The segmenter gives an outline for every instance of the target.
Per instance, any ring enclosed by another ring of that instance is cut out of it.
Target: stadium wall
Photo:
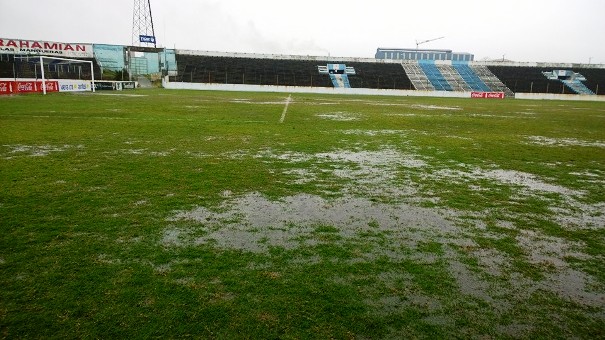
[[[541,100],[554,100],[577,101],[586,101],[601,102],[605,102],[605,96],[592,96],[572,94],[561,94],[539,93],[516,93],[515,96],[516,99]]]
[[[193,83],[179,82],[173,82],[163,79],[163,87],[167,89],[181,90],[222,91],[245,92],[262,92],[285,93],[337,94],[348,95],[358,95],[416,97],[468,98],[473,98],[472,92],[434,91],[404,90],[378,89],[354,88],[301,87],[295,86],[244,85],[240,84]],[[605,102],[605,96],[591,96],[567,94],[525,93],[516,93],[514,99],[539,100],[591,101]]]
[[[267,92],[290,93],[334,94],[355,95],[403,96],[430,97],[465,98],[470,98],[472,93],[468,92],[436,91],[401,90],[381,89],[353,88],[339,88],[317,87],[285,86],[259,85],[229,84],[203,83],[169,82],[166,78],[163,81],[163,87],[167,89],[182,90],[228,91],[245,92]]]

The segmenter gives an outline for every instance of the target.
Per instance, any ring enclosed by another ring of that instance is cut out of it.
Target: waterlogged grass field
[[[578,102],[339,96],[141,90],[119,93],[0,97],[0,338],[360,338],[605,338],[605,104]]]

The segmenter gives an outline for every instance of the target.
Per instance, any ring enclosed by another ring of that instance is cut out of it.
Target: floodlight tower
[[[150,46],[157,47],[150,4],[150,0],[134,0],[133,22],[132,33],[132,46]]]

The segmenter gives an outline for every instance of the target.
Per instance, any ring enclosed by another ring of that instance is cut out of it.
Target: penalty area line
[[[290,94],[286,100],[284,109],[283,110],[281,117],[279,121],[279,123],[283,123],[285,119],[288,108],[290,103],[292,99]]]

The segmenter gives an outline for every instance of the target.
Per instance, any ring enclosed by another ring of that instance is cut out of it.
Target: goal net
[[[93,61],[45,56],[39,56],[40,74],[42,85],[42,91],[45,95],[50,87],[53,91],[70,92],[90,91],[95,92],[95,87],[94,68]],[[50,82],[52,78],[54,81],[51,86]]]

